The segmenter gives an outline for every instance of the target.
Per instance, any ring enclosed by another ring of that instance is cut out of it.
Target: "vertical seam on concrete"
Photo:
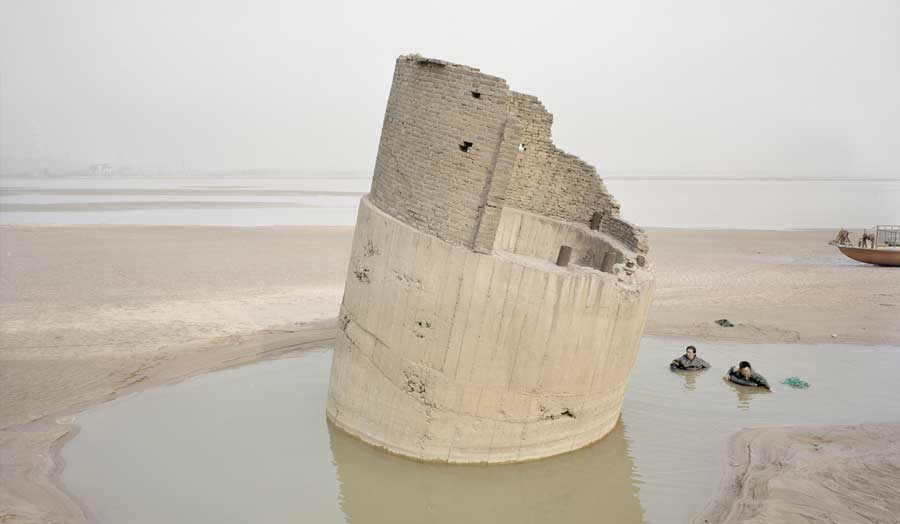
[[[518,298],[524,281],[525,281],[528,270],[523,266],[516,289],[515,301],[511,312],[510,313],[510,325],[511,327],[516,312],[519,305]],[[507,381],[506,389],[508,391],[512,381],[512,377],[514,373],[519,343],[522,333],[521,327],[520,330],[510,338],[515,338],[513,357],[513,360],[509,369],[509,378]],[[528,319],[527,310],[523,317],[523,327]],[[510,329],[509,325],[506,329]]]
[[[509,122],[511,111],[511,107],[507,107],[507,114],[499,133],[498,142],[494,152],[491,165],[482,189],[481,198],[475,223],[471,245],[472,250],[476,250],[479,237],[481,233],[481,228],[489,195],[492,187],[500,152],[503,146],[507,127]]]
[[[443,345],[443,353],[439,370],[442,375],[446,376],[446,366],[452,340],[452,332],[453,326],[456,316],[456,309],[459,307],[460,293],[462,286],[462,276],[457,276],[455,271],[452,267],[452,261],[457,252],[453,246],[448,249],[447,258],[450,262],[444,278],[445,281],[442,290],[441,304],[443,304],[444,296],[454,285],[452,280],[456,278],[456,286],[453,304],[448,313],[449,318],[446,319],[447,324],[446,329],[446,340]],[[442,305],[440,312],[445,311]]]
[[[447,286],[447,275],[440,279],[440,284],[437,290],[432,311],[432,319],[434,323],[434,331],[435,335],[441,331],[442,327],[439,323],[439,315],[442,302]],[[426,353],[426,360],[428,367],[443,374],[443,367],[439,370],[435,369],[436,366],[432,364],[435,348],[438,346],[436,336],[430,339]],[[447,254],[448,260],[452,254],[452,247]],[[441,272],[448,267],[446,264],[441,267]],[[449,338],[449,329],[448,336]]]
[[[454,331],[456,328],[456,322],[461,301],[461,295],[465,273],[466,256],[464,254],[460,263],[460,272],[458,275],[453,271],[448,272],[448,279],[456,278],[456,293],[454,298],[454,302],[450,311],[448,322],[446,345],[444,349],[441,370],[444,375],[447,376],[447,365],[452,349],[454,338]],[[453,253],[451,249],[450,258],[453,259]]]
[[[547,335],[542,345],[543,347],[540,359],[540,368],[537,375],[537,387],[542,389],[544,376],[544,371],[546,367],[546,359],[550,342],[558,325],[562,304],[562,291],[565,286],[565,276],[558,282],[559,286],[558,290],[554,295],[551,323],[547,331]]]
[[[504,334],[502,318],[506,316],[502,314],[505,312],[507,303],[510,299],[509,287],[509,282],[508,280],[504,293],[504,298],[500,310],[501,320],[498,326],[496,339],[491,352],[490,362],[493,362],[496,356],[496,352],[500,341]],[[511,300],[516,300],[521,281],[521,277],[516,286],[516,296]],[[512,272],[510,272],[510,279],[512,279]]]
[[[514,253],[518,253],[517,248],[518,250],[518,245],[521,233],[522,226],[525,216],[518,212],[518,220],[516,224],[514,242],[512,246],[510,251]]]
[[[484,325],[488,320],[486,313],[488,312],[490,303],[491,293],[491,289],[494,282],[494,276],[496,272],[497,263],[493,263],[491,269],[491,274],[489,278],[489,283],[487,287],[487,294],[484,300],[484,306],[481,316],[478,335],[473,345],[474,348],[471,365],[467,375],[468,381],[471,381],[475,368],[479,360],[479,355],[478,350],[481,346],[480,342],[482,338]],[[476,412],[477,414],[478,405],[476,405]],[[479,405],[481,395],[479,393]]]
[[[464,324],[460,344],[462,345],[469,327],[468,321],[471,315],[470,314],[471,304],[474,299],[474,290],[469,301],[469,307],[467,307],[465,323]],[[475,275],[473,278],[473,286],[480,266],[485,259],[481,256],[479,256],[475,271]],[[459,368],[462,358],[457,358],[456,368],[454,374],[454,379],[459,378]],[[491,279],[493,276],[493,265],[491,271]],[[477,338],[475,346],[477,348]],[[475,357],[473,355],[473,363]]]
[[[456,352],[456,363],[454,369],[453,379],[457,380],[459,368],[459,363],[462,357],[463,348],[463,344],[468,327],[469,313],[474,295],[474,288],[468,294],[468,296],[463,312],[461,307],[462,303],[459,294],[457,297],[457,303],[454,310],[454,325],[456,325],[456,319],[461,314],[465,317],[460,320],[461,326],[457,348],[450,348]],[[475,253],[466,253],[464,260],[463,274],[460,279],[460,291],[462,294],[463,284],[466,280],[465,267],[470,257],[474,257],[474,268],[471,272],[471,279],[470,286],[474,287],[478,268],[483,260]],[[451,333],[451,343],[453,339]],[[448,359],[450,354],[448,350]]]
[[[424,278],[417,278],[415,272],[420,266],[420,252],[427,261],[428,243],[435,237],[425,236],[416,236],[415,241],[415,248],[413,256],[413,270],[408,277],[419,281],[419,287],[407,288],[406,301],[406,314],[404,318],[401,343],[404,347],[400,355],[402,361],[421,364],[421,354],[414,343],[415,335],[412,325],[415,325],[419,308],[423,295],[426,291]],[[411,315],[411,324],[405,323]],[[411,350],[414,354],[410,355]]]
[[[521,333],[517,342],[510,375],[509,381],[506,388],[509,389],[515,375],[517,361],[521,346]],[[546,293],[547,286],[549,285],[550,279],[548,275],[545,281],[545,285],[542,291],[541,296],[543,301],[543,297]],[[543,302],[538,311],[537,315],[539,318],[543,310]],[[523,323],[526,327],[528,324],[527,320],[528,316],[527,312]]]
[[[616,311],[612,318],[612,329],[609,330],[606,343],[602,346],[606,354],[606,359],[604,359],[604,370],[611,350],[611,346],[610,348],[611,341],[615,339],[614,335],[618,324],[618,316],[621,305],[621,302],[617,303]],[[600,358],[598,358],[593,370],[591,384],[588,395],[589,397],[593,393],[596,376]]]

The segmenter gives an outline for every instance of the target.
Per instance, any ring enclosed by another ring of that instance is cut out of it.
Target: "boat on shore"
[[[848,232],[842,228],[835,239],[829,243],[834,246],[844,255],[856,261],[875,265],[900,267],[900,225],[880,225],[875,227],[872,233],[865,232],[855,248],[850,241]]]

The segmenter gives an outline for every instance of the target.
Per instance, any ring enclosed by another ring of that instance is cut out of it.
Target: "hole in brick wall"
[[[464,152],[468,152],[469,148],[473,147],[473,143],[468,141],[464,141],[463,144],[459,145],[460,150]]]
[[[525,151],[525,145],[523,144],[519,144],[518,149],[520,151]]]
[[[479,99],[482,97],[481,93],[477,91],[472,91],[471,93],[474,98]]]

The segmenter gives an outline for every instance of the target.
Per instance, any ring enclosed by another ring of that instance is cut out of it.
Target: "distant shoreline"
[[[99,180],[120,178],[185,179],[211,177],[242,178],[247,179],[332,179],[336,180],[357,179],[372,179],[371,169],[357,172],[320,172],[286,173],[276,171],[247,173],[236,171],[218,171],[217,170],[181,173],[135,173],[123,172],[110,175],[98,175],[74,172],[66,173],[42,173],[34,172],[0,173],[0,180],[20,178],[31,179],[45,179],[82,178]],[[654,175],[636,172],[618,171],[605,171],[598,174],[600,180],[635,180],[648,181],[661,180],[670,181],[685,180],[708,181],[771,181],[802,182],[806,181],[877,182],[900,182],[900,175],[855,177],[843,175],[837,176],[810,175],[806,176],[764,175],[745,175],[741,174],[729,175],[664,174]]]

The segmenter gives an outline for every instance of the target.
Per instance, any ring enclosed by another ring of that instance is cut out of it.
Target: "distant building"
[[[108,163],[100,163],[91,165],[90,170],[92,175],[105,176],[112,175],[114,171],[112,165]]]

